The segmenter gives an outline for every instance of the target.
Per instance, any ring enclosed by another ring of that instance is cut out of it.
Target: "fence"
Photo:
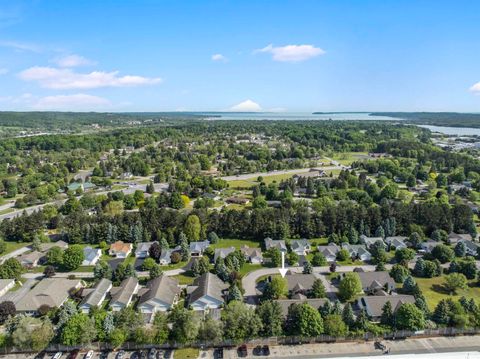
[[[269,345],[269,346],[282,345],[295,345],[311,343],[324,343],[369,341],[386,340],[399,340],[409,338],[423,338],[445,336],[476,335],[480,335],[480,328],[457,329],[459,328],[444,327],[446,328],[430,329],[415,332],[409,331],[398,331],[381,335],[375,335],[371,333],[365,333],[361,335],[355,335],[339,337],[334,337],[326,335],[322,335],[310,338],[291,336],[285,337],[275,337],[254,339],[242,342],[228,340],[216,342],[197,342],[185,344],[177,343],[167,343],[159,345],[144,345],[131,342],[124,343],[121,348],[115,348],[108,343],[98,342],[89,345],[73,346],[68,346],[60,344],[52,344],[44,350],[48,352],[56,352],[58,351],[67,352],[79,349],[91,349],[95,351],[110,351],[114,349],[133,350],[143,350],[153,348],[165,350],[171,350],[186,347],[191,347],[204,349],[209,348],[231,348],[239,345],[244,344],[250,347]],[[19,353],[33,353],[33,350],[18,349],[13,347],[4,347],[0,349],[0,355]]]

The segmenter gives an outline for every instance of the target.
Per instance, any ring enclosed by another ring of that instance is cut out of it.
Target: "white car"
[[[93,350],[88,351],[85,355],[84,358],[85,359],[92,359],[94,355],[94,354]]]
[[[59,352],[55,353],[52,357],[52,359],[60,359],[62,355],[62,352]]]

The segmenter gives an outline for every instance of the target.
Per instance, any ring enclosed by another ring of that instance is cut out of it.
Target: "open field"
[[[219,248],[223,248],[234,247],[237,249],[241,248],[241,247],[246,245],[252,248],[258,248],[260,245],[260,243],[255,241],[250,240],[236,239],[222,239],[217,242],[218,243],[212,244],[209,246],[214,249]]]
[[[476,286],[476,280],[469,281],[469,285],[470,287],[466,290],[458,290],[458,293],[455,295],[451,295],[444,289],[443,285],[444,281],[444,277],[436,277],[432,278],[415,278],[415,280],[418,284],[427,301],[427,304],[432,311],[438,303],[439,303],[441,299],[450,298],[457,300],[463,296],[469,299],[473,297],[476,301],[480,296],[480,287]]]

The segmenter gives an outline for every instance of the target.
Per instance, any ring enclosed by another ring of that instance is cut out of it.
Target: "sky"
[[[338,111],[441,111],[480,112],[480,1],[407,0],[293,1],[274,0],[210,1],[144,1],[82,0],[22,1],[0,0],[0,110],[122,111],[266,111],[285,112]]]

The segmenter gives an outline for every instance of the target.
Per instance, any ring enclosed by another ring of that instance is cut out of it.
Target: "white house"
[[[302,239],[298,240],[292,240],[290,245],[292,252],[293,252],[300,256],[301,255],[307,255],[311,250],[311,245],[308,241],[307,239]]]
[[[358,259],[363,261],[367,261],[371,260],[372,257],[370,252],[366,249],[364,245],[359,245],[343,244],[342,247],[346,249],[349,253],[350,257],[354,258],[358,258]]]
[[[318,251],[322,253],[324,256],[327,262],[335,262],[336,260],[337,253],[339,252],[340,248],[339,246],[334,243],[332,243],[326,246],[318,246]]]
[[[95,249],[91,247],[85,247],[83,250],[84,255],[84,259],[82,262],[82,266],[92,266],[96,264],[100,259],[102,255],[102,253],[101,249]]]
[[[147,258],[149,255],[149,250],[151,246],[154,242],[139,242],[135,251],[135,256],[138,258]]]
[[[196,311],[207,311],[210,309],[214,309],[221,308],[224,304],[224,297],[223,299],[224,292],[229,286],[221,280],[216,275],[209,273],[205,273],[194,281],[193,285],[188,288],[189,293],[190,291],[188,302],[191,308]]]
[[[142,314],[153,314],[160,311],[164,312],[170,310],[177,302],[182,289],[178,285],[178,281],[166,275],[161,275],[147,283],[147,291],[140,297],[137,308]]]

